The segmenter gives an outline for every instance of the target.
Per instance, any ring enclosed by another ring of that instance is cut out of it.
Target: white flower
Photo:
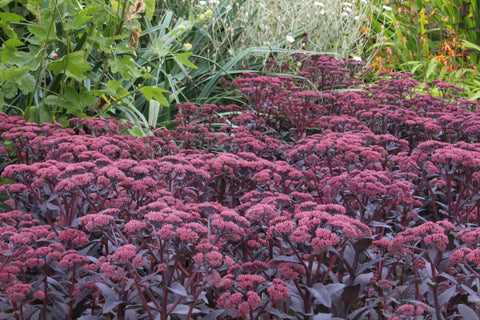
[[[353,59],[353,60],[361,62],[359,61],[362,61],[362,58],[358,56],[355,56],[351,58]]]
[[[325,15],[326,13],[327,12],[323,9],[318,13],[321,15]]]
[[[387,11],[391,11],[393,9],[390,7],[385,5],[384,4],[383,9]]]
[[[317,6],[324,7],[324,4],[322,2],[316,1],[314,2],[314,6]]]
[[[199,5],[202,6],[206,5],[206,1],[199,1]]]
[[[290,43],[293,43],[295,40],[292,36],[288,35],[286,37],[286,41]]]

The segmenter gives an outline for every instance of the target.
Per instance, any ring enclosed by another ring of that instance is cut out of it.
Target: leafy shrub
[[[291,318],[310,319],[416,319],[478,318],[479,312],[479,180],[478,104],[455,96],[458,88],[442,82],[434,82],[442,97],[414,91],[417,82],[408,75],[395,73],[373,86],[360,86],[349,67],[358,68],[356,60],[332,61],[325,57],[313,57],[302,71],[311,78],[265,77],[249,73],[234,82],[245,97],[246,107],[185,104],[178,105],[177,129],[161,129],[140,139],[127,134],[130,125],[111,119],[71,119],[67,128],[55,123],[32,124],[19,117],[0,114],[1,158],[8,165],[1,169],[4,182],[0,189],[5,198],[0,215],[0,306],[3,316],[12,318],[95,319],[113,318],[122,319],[235,319]]]
[[[454,84],[464,89],[462,95],[473,99],[478,99],[478,56],[480,49],[476,44],[479,32],[474,26],[478,19],[478,1],[459,1],[455,0],[441,1],[429,1],[418,0],[414,1],[390,1],[387,6],[380,2],[375,11],[379,15],[372,23],[372,34],[380,33],[387,39],[381,44],[375,38],[367,50],[382,48],[375,54],[371,65],[376,72],[387,71],[411,72],[416,79],[428,84],[432,81],[439,80]]]

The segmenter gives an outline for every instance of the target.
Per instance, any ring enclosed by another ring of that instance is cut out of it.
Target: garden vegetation
[[[341,13],[360,36],[347,43],[322,42],[332,54],[315,54],[313,33],[280,30],[263,40],[264,29],[258,30],[258,44],[248,43],[244,36],[266,21],[281,16],[295,25],[296,17],[283,2],[241,1],[162,2],[148,1],[0,1],[3,44],[0,71],[4,112],[0,113],[0,317],[8,319],[388,319],[477,319],[480,314],[480,104],[465,97],[472,93],[457,76],[457,83],[442,81],[448,70],[429,81],[426,69],[403,70],[408,64],[384,64],[389,50],[374,51],[388,45],[388,18],[404,3],[374,4],[366,1],[341,3]],[[310,4],[316,10],[332,10],[336,2],[320,1]],[[470,77],[475,82],[475,59],[470,59]],[[476,35],[457,27],[457,37]],[[461,14],[476,7],[472,2]],[[383,32],[369,32],[380,25]]]

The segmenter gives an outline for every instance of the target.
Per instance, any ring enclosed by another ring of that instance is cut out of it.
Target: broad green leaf
[[[17,23],[25,20],[25,17],[22,16],[14,13],[8,12],[0,12],[0,25],[2,25],[5,23],[11,23],[9,22]]]
[[[154,15],[156,1],[154,0],[145,0],[145,15],[147,16],[148,20],[152,20],[153,18],[153,13]]]
[[[17,39],[9,39],[4,42],[3,46],[7,48],[15,48],[23,45],[25,44],[21,41]]]
[[[86,23],[92,20],[92,16],[88,15],[86,10],[81,10],[83,11],[80,11],[76,14],[74,19],[71,24],[67,25],[68,30],[69,29],[73,29],[74,30],[78,28],[84,27]]]
[[[152,48],[153,52],[154,52],[158,55],[160,59],[166,56],[169,52],[168,50],[163,47],[163,43],[161,39],[159,38],[157,38],[153,47]]]
[[[0,89],[5,98],[10,99],[14,98],[18,90],[18,86],[14,79],[4,82]]]
[[[107,82],[107,86],[106,90],[102,90],[105,92],[103,93],[108,93],[110,95],[115,98],[119,98],[125,96],[127,96],[129,93],[126,89],[122,87],[122,82],[120,81],[110,80]]]
[[[9,64],[25,67],[29,69],[30,71],[35,70],[39,68],[42,61],[42,56],[40,55],[35,55],[30,52],[17,51],[15,54],[9,61]]]
[[[175,61],[179,64],[185,65],[193,68],[198,69],[198,67],[187,59],[194,53],[190,52],[186,52],[174,56]]]
[[[0,62],[5,63],[16,55],[17,52],[16,47],[23,45],[24,43],[19,40],[15,38],[13,38],[6,41],[5,40],[3,47],[0,48]]]
[[[73,88],[68,85],[65,89],[65,102],[64,107],[68,114],[77,115],[84,112],[84,111],[90,104],[94,102],[96,98],[92,95],[84,87],[78,92]]]
[[[25,95],[33,91],[34,89],[35,84],[35,80],[31,73],[27,73],[17,81],[19,85],[19,88],[24,95]]]
[[[166,90],[161,88],[149,86],[146,86],[141,89],[141,91],[145,96],[148,101],[149,101],[153,98],[157,101],[164,106],[169,106],[169,102],[163,94],[164,93],[168,91]]]
[[[27,72],[28,72],[28,68],[24,67],[11,67],[7,69],[0,69],[0,84],[2,84],[8,81],[9,80],[18,78],[22,76]]]
[[[41,26],[37,25],[32,25],[28,26],[28,30],[33,34],[33,36],[29,38],[29,43],[34,45],[38,45],[41,46],[46,42],[54,40],[58,40],[57,36],[56,36],[55,32],[49,32],[49,26],[46,22],[45,24]]]
[[[114,73],[119,73],[123,78],[127,80],[133,77],[134,78],[138,78],[142,76],[142,72],[139,70],[130,56],[123,56],[122,58],[113,60],[110,63],[111,71]]]
[[[25,18],[19,15],[14,13],[4,12],[0,12],[0,29],[3,29],[3,31],[7,36],[7,37],[11,39],[15,39],[19,37],[17,35],[13,28],[8,24],[11,23],[17,23],[25,20]]]
[[[50,63],[47,67],[47,69],[52,71],[55,74],[59,74],[65,72],[66,76],[74,79],[78,81],[81,81],[87,78],[86,72],[91,70],[92,68],[85,59],[82,52],[78,51],[65,56],[58,60]]]

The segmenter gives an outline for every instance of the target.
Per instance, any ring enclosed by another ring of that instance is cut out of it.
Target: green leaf
[[[23,45],[25,44],[21,41],[17,39],[8,39],[8,40],[4,42],[4,47],[9,48],[15,48]]]
[[[153,13],[154,15],[156,1],[154,0],[145,0],[145,15],[147,16],[148,20],[152,20],[153,18]]]
[[[3,29],[3,31],[7,36],[9,38],[13,39],[17,39],[18,37],[16,33],[13,28],[8,24],[11,23],[17,23],[25,20],[25,18],[19,15],[14,13],[4,12],[0,12],[0,29]]]
[[[67,26],[67,30],[73,29],[74,30],[78,28],[86,27],[85,26],[85,24],[89,22],[93,17],[89,15],[88,15],[86,10],[83,10],[74,15],[76,16],[75,17],[71,24],[68,24]]]
[[[124,88],[122,87],[122,83],[121,81],[109,80],[107,83],[107,87],[104,91],[110,95],[115,98],[119,98],[128,95],[128,91]]]
[[[166,56],[169,52],[169,50],[163,47],[163,43],[161,39],[159,38],[157,38],[153,47],[152,46],[152,51],[156,53],[158,55],[160,59]]]
[[[3,46],[0,50],[1,55],[0,61],[4,63],[5,63],[16,55],[17,49],[16,51],[16,47],[21,46],[24,44],[24,43],[17,39],[13,38],[6,41],[5,41]]]
[[[477,51],[480,51],[480,46],[466,40],[463,40],[462,43],[462,45],[470,49],[473,49]]]
[[[2,85],[1,90],[5,98],[10,99],[14,98],[18,90],[18,86],[16,82],[12,79],[13,80],[7,81]]]
[[[37,25],[32,25],[28,26],[28,30],[35,36],[29,38],[29,43],[35,45],[43,46],[46,42],[54,40],[59,40],[54,32],[49,32],[49,25],[46,23],[41,26]]]
[[[83,113],[86,108],[95,101],[96,97],[91,94],[87,89],[83,88],[78,93],[74,88],[67,86],[65,89],[65,102],[64,106],[68,114],[77,115]]]
[[[14,0],[1,0],[0,3],[0,7],[3,7],[7,5]]]
[[[35,84],[35,80],[33,76],[29,73],[26,73],[23,77],[18,80],[17,82],[22,93],[23,94],[25,95],[33,91],[34,89]]]
[[[11,23],[9,22],[17,23],[25,20],[25,17],[22,16],[14,13],[6,12],[0,12],[0,25],[2,25],[5,23]]]
[[[11,67],[7,69],[0,69],[0,84],[2,84],[10,80],[18,78],[22,76],[27,72],[28,72],[28,68],[24,67]]]
[[[133,77],[134,78],[138,78],[142,76],[142,72],[140,70],[135,64],[133,60],[132,60],[130,56],[123,56],[123,57],[119,59],[115,59],[110,62],[111,71],[114,73],[118,73],[126,80],[127,80]]]
[[[67,77],[75,79],[79,82],[88,78],[86,72],[91,70],[92,68],[85,59],[82,52],[78,51],[65,56],[58,60],[50,63],[46,68],[57,74],[65,73]]]
[[[141,89],[141,91],[145,96],[148,101],[149,101],[153,98],[157,101],[164,106],[168,107],[169,106],[169,102],[163,94],[164,93],[169,91],[166,90],[161,88],[149,86],[146,86]]]
[[[428,64],[428,66],[425,75],[425,80],[431,79],[430,78],[430,77],[435,70],[437,65],[440,62],[437,59],[433,58],[432,58]]]
[[[175,61],[179,64],[188,66],[193,68],[198,69],[198,67],[187,59],[194,53],[190,52],[186,52],[174,56]]]

